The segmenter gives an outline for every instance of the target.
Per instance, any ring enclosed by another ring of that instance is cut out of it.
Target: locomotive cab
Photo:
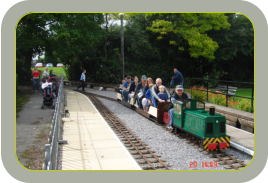
[[[192,111],[201,110],[205,110],[205,103],[200,101],[189,99],[185,99],[187,100],[183,100],[175,101],[173,105],[174,113],[173,123],[175,127],[184,128],[185,124],[185,117],[186,111]]]

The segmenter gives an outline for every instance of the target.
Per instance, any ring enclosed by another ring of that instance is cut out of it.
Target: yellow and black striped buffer
[[[206,138],[203,142],[204,150],[205,148],[208,152],[209,150],[208,148],[210,143],[215,143],[219,144],[223,142],[227,142],[227,147],[230,147],[230,138],[228,137],[221,137],[217,138]],[[210,149],[210,151],[217,150],[219,149]],[[225,148],[224,148],[222,149],[227,149]]]

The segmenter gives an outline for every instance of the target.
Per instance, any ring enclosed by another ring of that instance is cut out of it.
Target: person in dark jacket
[[[159,86],[163,85],[162,84],[162,80],[159,78],[157,78],[156,81],[156,85],[153,86],[152,91],[152,103],[155,108],[157,108],[158,104],[158,102],[166,102],[160,98],[159,99],[158,93],[160,92],[159,90]],[[170,96],[170,95],[166,88],[164,86],[164,93],[166,93],[169,100]]]
[[[53,74],[53,69],[50,69],[49,77],[52,77],[57,76]]]
[[[172,78],[170,85],[173,86],[175,81],[176,82],[178,83],[178,84],[183,86],[184,80],[182,74],[176,69],[178,68],[174,68],[174,76]]]
[[[173,107],[173,103],[178,100],[183,99],[190,99],[190,98],[187,94],[183,92],[183,86],[181,85],[177,85],[175,89],[175,94],[174,92],[171,96],[171,101],[169,107],[169,111],[168,111],[170,118],[170,123],[168,127],[170,129],[174,129],[172,128],[173,120],[173,111],[174,113]]]
[[[146,75],[143,75],[141,78],[141,82],[137,84],[136,88],[135,89],[135,95],[138,102],[138,105],[140,109],[143,109],[142,104],[141,100],[142,102],[142,100],[145,96],[145,90],[146,82],[147,78]]]
[[[138,79],[139,80],[137,76],[134,77],[134,82],[131,83],[129,91],[129,95],[128,99],[129,97],[129,103],[132,97],[133,98],[135,94],[135,89],[138,83]]]

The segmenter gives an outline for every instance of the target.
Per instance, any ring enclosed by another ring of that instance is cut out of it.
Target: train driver
[[[170,129],[174,129],[172,128],[173,120],[173,105],[174,101],[182,99],[190,99],[190,98],[187,94],[183,92],[183,86],[181,85],[177,85],[175,89],[175,94],[174,92],[171,96],[171,101],[169,107],[169,111],[168,111],[170,118],[170,123],[168,127]]]

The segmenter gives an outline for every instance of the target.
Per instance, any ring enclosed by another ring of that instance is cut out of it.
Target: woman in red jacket
[[[33,79],[33,87],[32,91],[34,91],[34,88],[36,82],[36,91],[38,91],[38,84],[40,72],[39,71],[36,66],[33,72],[32,71]]]

